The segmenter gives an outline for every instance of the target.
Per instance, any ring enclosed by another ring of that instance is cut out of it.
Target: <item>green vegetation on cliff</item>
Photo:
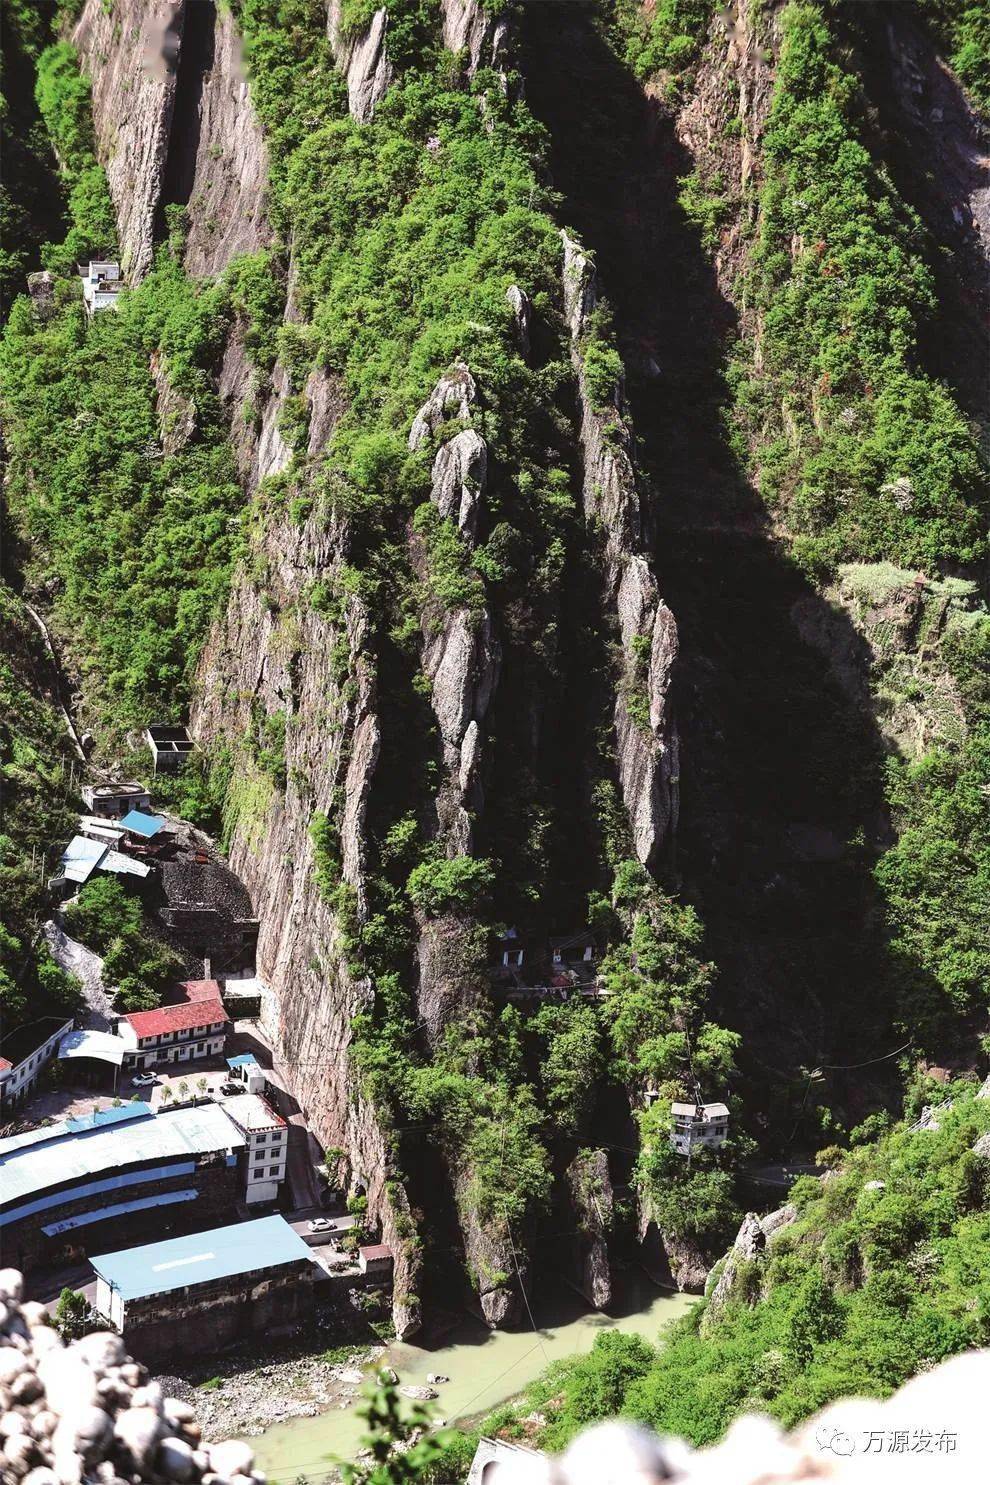
[[[77,282],[59,283],[52,317],[40,317],[25,297],[15,303],[0,349],[0,394],[10,459],[9,506],[33,539],[45,572],[59,581],[53,611],[81,668],[93,678],[86,698],[113,723],[135,723],[153,712],[180,715],[207,624],[225,592],[237,540],[237,515],[242,501],[215,398],[203,368],[215,350],[222,324],[218,292],[195,288],[165,254],[139,288],[123,296],[119,309],[86,319]],[[188,445],[165,453],[149,357],[159,350],[172,391],[195,406],[196,430]]]
[[[938,1129],[914,1130],[904,1124],[872,1144],[832,1153],[834,1169],[824,1181],[803,1176],[790,1191],[797,1219],[777,1232],[761,1257],[737,1261],[729,1295],[717,1314],[702,1303],[665,1335],[658,1351],[635,1337],[602,1335],[588,1356],[553,1364],[519,1406],[496,1420],[505,1433],[521,1433],[515,1419],[536,1408],[547,1418],[541,1442],[558,1449],[581,1427],[618,1412],[702,1444],[717,1440],[737,1412],[760,1410],[791,1426],[838,1396],[887,1396],[921,1368],[990,1340],[990,1284],[985,1258],[990,1238],[990,1153],[973,1153],[978,1140],[990,1146],[990,1100],[975,1098],[973,1084],[957,1084],[943,1091],[954,1104],[938,1114]]]
[[[0,581],[0,1038],[49,1015],[72,1016],[78,1002],[77,987],[53,962],[40,931],[47,909],[44,883],[53,872],[52,843],[68,837],[74,820],[72,791],[69,786],[70,751],[63,721],[46,697],[47,660],[41,636],[19,598]]]
[[[865,145],[864,101],[857,78],[842,67],[823,10],[803,2],[789,4],[781,17],[782,38],[769,117],[762,137],[763,183],[760,191],[758,237],[748,285],[759,320],[755,339],[760,358],[736,369],[735,402],[749,441],[755,445],[761,490],[793,534],[795,554],[813,572],[825,571],[840,560],[889,560],[934,571],[942,561],[972,562],[986,553],[986,485],[976,438],[947,389],[924,374],[917,353],[919,323],[935,311],[933,278],[926,262],[922,226]]]

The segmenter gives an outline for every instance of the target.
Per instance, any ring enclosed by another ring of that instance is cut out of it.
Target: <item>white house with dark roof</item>
[[[672,1120],[670,1140],[671,1146],[679,1155],[690,1156],[694,1150],[699,1148],[712,1149],[717,1148],[724,1143],[728,1135],[729,1111],[724,1103],[701,1103],[673,1102],[671,1108]]]
[[[86,309],[90,315],[106,309],[116,309],[118,305],[118,295],[124,285],[119,262],[112,260],[90,260],[88,265],[80,265],[80,273],[83,285],[83,296]]]
[[[72,1018],[65,1020],[58,1016],[45,1018],[39,1025],[26,1027],[23,1032],[14,1032],[0,1043],[0,1109],[6,1110],[22,1101],[35,1085],[42,1071],[55,1055],[62,1037],[72,1030],[74,1023]]]

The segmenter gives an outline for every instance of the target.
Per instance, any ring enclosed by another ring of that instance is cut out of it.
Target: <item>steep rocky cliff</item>
[[[180,96],[170,144],[172,175],[187,213],[189,225],[184,258],[187,273],[199,276],[218,274],[240,253],[252,253],[272,242],[272,231],[267,219],[267,149],[250,100],[241,42],[230,7],[198,0],[187,17],[180,66]]]
[[[638,858],[645,865],[656,864],[666,838],[676,829],[679,775],[678,740],[671,695],[678,645],[675,618],[660,596],[649,558],[648,520],[633,464],[632,441],[624,401],[622,368],[610,371],[606,390],[591,386],[587,356],[598,292],[594,265],[575,240],[562,233],[564,302],[578,384],[585,516],[604,531],[605,598],[617,614],[622,644],[624,672],[615,702],[614,719],[619,778]]]
[[[162,190],[177,83],[179,57],[185,13],[185,0],[125,0],[110,9],[97,0],[87,0],[71,37],[93,86],[93,117],[99,158],[105,167],[117,217],[124,272],[138,278],[149,268],[153,252],[155,219]]]
[[[367,122],[373,115],[375,108],[390,86],[394,73],[388,55],[388,10],[383,6],[375,11],[366,29],[345,32],[342,28],[342,0],[330,0],[328,11],[328,34],[338,64],[346,79],[350,114],[360,123]]]

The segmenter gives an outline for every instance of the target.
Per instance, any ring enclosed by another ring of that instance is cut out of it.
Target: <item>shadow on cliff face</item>
[[[213,0],[197,0],[185,8],[174,109],[156,224],[156,238],[162,237],[165,229],[164,209],[172,204],[188,205],[193,188],[202,122],[201,105],[205,77],[213,67],[215,48],[216,6]]]
[[[676,864],[667,884],[698,907],[719,969],[720,1018],[742,1031],[755,1128],[772,1141],[793,1138],[796,1107],[807,1090],[802,1068],[862,1062],[895,1049],[894,1006],[882,988],[893,980],[882,916],[870,873],[876,854],[891,838],[883,788],[883,745],[874,721],[832,683],[821,655],[801,641],[793,616],[812,621],[828,607],[773,540],[762,504],[736,462],[724,430],[726,349],[736,318],[692,229],[677,204],[678,180],[693,168],[671,121],[612,52],[587,4],[535,2],[524,6],[522,61],[529,107],[550,132],[553,184],[563,197],[562,216],[595,252],[629,374],[628,389],[643,468],[654,488],[655,560],[661,591],[677,617],[681,646],[678,705],[682,742],[681,815]],[[892,1061],[875,1069],[867,1091],[833,1082],[827,1096],[854,1120],[875,1104]],[[868,649],[851,627],[843,638],[865,669]]]
[[[956,77],[940,62],[933,40],[910,7],[871,3],[837,9],[836,17],[845,38],[855,49],[856,64],[873,107],[868,117],[877,131],[867,142],[888,170],[900,196],[916,210],[930,238],[926,253],[935,281],[938,311],[921,329],[919,348],[929,374],[947,381],[960,405],[985,428],[990,417],[987,399],[988,360],[985,330],[990,299],[985,243],[990,236],[990,164],[987,129],[971,109]]]

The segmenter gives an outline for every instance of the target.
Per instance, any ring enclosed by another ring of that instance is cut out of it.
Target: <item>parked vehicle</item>
[[[159,1080],[155,1074],[148,1072],[136,1073],[132,1080],[134,1085],[143,1087],[156,1084]]]
[[[311,1233],[328,1232],[334,1230],[334,1224],[332,1220],[328,1218],[317,1218],[308,1222],[308,1229]]]

